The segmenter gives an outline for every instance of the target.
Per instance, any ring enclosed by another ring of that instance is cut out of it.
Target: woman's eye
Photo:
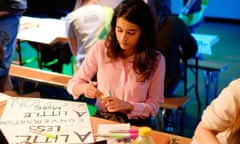
[[[136,33],[132,31],[131,31],[127,33],[130,35],[134,35]]]
[[[120,29],[116,29],[116,31],[120,33],[121,32],[123,31]]]

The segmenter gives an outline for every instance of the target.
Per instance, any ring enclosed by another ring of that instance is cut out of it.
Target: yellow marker
[[[101,95],[101,97],[103,100],[107,98],[107,96],[103,95]],[[112,96],[111,91],[110,84],[109,87],[109,95]],[[87,83],[92,84],[92,81],[90,80],[87,81],[89,82]]]
[[[48,133],[38,131],[32,130],[30,130],[30,132],[44,136],[48,138],[56,139],[56,135]]]
[[[107,97],[104,95],[101,96],[102,99],[106,99]]]
[[[110,83],[108,83],[108,92],[109,96],[112,96],[112,92]]]

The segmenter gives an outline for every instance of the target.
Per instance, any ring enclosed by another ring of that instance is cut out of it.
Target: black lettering
[[[74,131],[73,133],[77,135],[81,142],[84,142],[86,139],[91,133],[91,131],[88,132],[84,135],[80,135],[78,132]]]

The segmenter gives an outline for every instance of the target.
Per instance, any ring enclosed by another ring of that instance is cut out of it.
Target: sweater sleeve
[[[232,121],[235,113],[234,113],[239,105],[240,101],[240,96],[239,98],[240,92],[239,86],[240,84],[240,79],[238,80],[236,80],[230,83],[228,87],[224,88],[218,97],[214,100],[211,103],[206,109],[202,117],[202,120],[206,126],[207,125],[210,128],[216,131],[220,131],[219,132],[227,130],[231,124]]]

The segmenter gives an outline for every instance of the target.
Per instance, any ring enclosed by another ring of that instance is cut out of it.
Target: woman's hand
[[[128,102],[126,102],[117,98],[118,97],[111,96],[109,96],[103,99],[108,112],[123,112],[127,113],[131,112],[133,108],[132,104],[131,104]]]
[[[97,89],[97,82],[91,82],[87,84],[86,83],[85,88],[84,95],[89,98],[96,98],[103,95],[103,93]]]

